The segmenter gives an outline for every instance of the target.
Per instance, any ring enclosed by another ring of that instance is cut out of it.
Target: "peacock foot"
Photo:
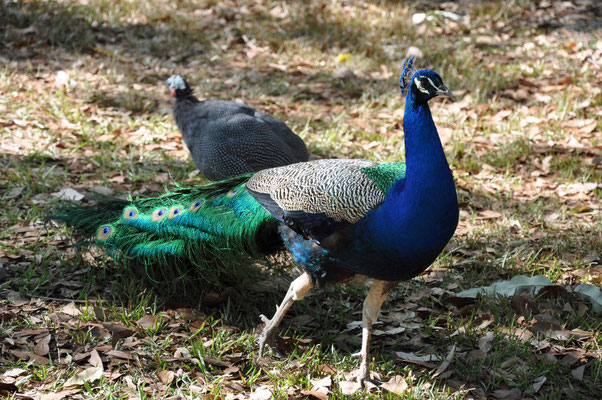
[[[260,315],[260,319],[265,325],[260,335],[258,336],[257,341],[259,349],[257,360],[262,359],[265,346],[268,345],[274,349],[275,343],[275,339],[277,328],[265,315]]]
[[[375,378],[379,378],[377,373],[372,373],[369,368],[368,358],[369,358],[367,353],[360,351],[360,352],[352,354],[353,357],[357,357],[361,358],[359,369],[357,370],[357,374],[356,379],[362,388],[365,388],[371,386],[380,386],[381,384],[380,380]]]
[[[382,383],[378,378],[378,374],[372,372],[366,367],[360,365],[360,368],[353,373],[351,377],[355,379],[361,388],[366,388],[379,387]]]
[[[361,365],[356,379],[361,386],[361,387],[365,387],[366,381],[370,379],[370,372],[368,368],[364,365]]]
[[[268,344],[280,355],[275,346],[275,338],[278,327],[287,311],[292,306],[293,302],[302,298],[311,287],[311,281],[308,274],[304,273],[292,282],[281,304],[276,309],[274,316],[270,319],[263,315],[259,317],[265,325],[262,332],[257,339],[259,346],[258,359],[262,358],[265,345]]]

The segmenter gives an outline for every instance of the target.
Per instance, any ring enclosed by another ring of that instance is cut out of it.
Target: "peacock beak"
[[[449,97],[452,101],[455,101],[455,97],[452,93],[446,86],[442,84],[436,91],[435,94],[438,96],[445,96]]]

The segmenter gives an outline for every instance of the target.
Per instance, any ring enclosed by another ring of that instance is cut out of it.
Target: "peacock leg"
[[[377,319],[383,302],[392,290],[399,282],[397,281],[393,282],[378,280],[374,280],[366,297],[363,304],[362,320],[363,324],[362,341],[361,351],[356,355],[361,357],[360,366],[357,378],[358,382],[363,386],[365,381],[370,380],[369,361],[370,355],[369,351],[372,331],[372,326]]]
[[[259,347],[258,359],[262,357],[264,348],[273,338],[277,331],[277,329],[283,318],[286,313],[295,301],[302,299],[305,295],[313,286],[310,276],[306,273],[304,273],[291,283],[281,304],[277,308],[275,313],[271,320],[262,314],[260,317],[265,324],[263,331],[258,339]]]

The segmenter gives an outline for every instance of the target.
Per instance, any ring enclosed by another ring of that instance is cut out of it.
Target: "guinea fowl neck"
[[[176,122],[182,132],[183,136],[186,136],[184,130],[188,129],[188,124],[190,121],[190,116],[192,111],[195,107],[200,101],[196,97],[191,94],[183,95],[177,94],[175,99],[173,111]]]
[[[200,101],[190,92],[188,93],[176,93],[176,104],[179,102],[188,102],[197,103]]]

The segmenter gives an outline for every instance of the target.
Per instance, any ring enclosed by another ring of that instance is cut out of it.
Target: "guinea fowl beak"
[[[441,85],[435,92],[438,97],[440,95],[449,97],[452,100],[450,101],[455,101],[455,97],[452,93],[445,85]]]

